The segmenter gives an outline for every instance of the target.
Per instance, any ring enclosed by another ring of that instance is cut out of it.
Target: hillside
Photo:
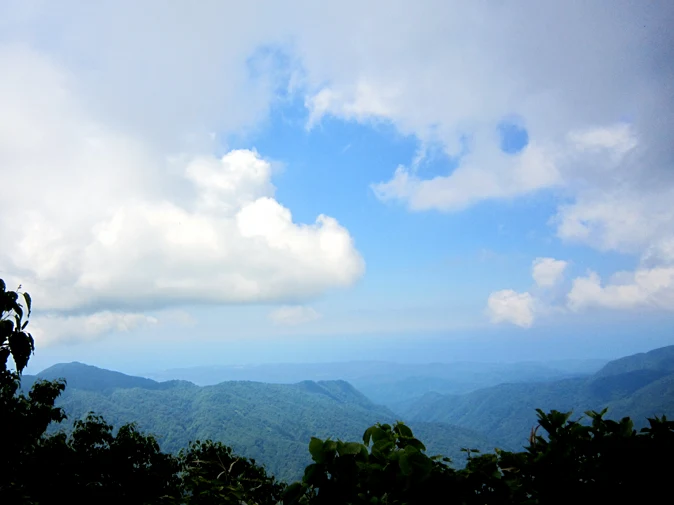
[[[521,447],[526,441],[531,428],[536,424],[535,408],[574,411],[579,417],[586,410],[599,410],[605,407],[609,409],[607,417],[616,418],[630,415],[640,427],[646,423],[646,418],[664,414],[670,417],[674,416],[674,370],[671,359],[674,355],[674,346],[654,350],[648,353],[625,357],[610,363],[590,377],[541,382],[503,384],[460,395],[428,394],[416,401],[399,405],[397,412],[406,418],[415,421],[448,423],[477,430],[500,440],[513,447]]]
[[[238,453],[258,460],[277,476],[284,479],[298,478],[310,459],[307,447],[312,436],[358,440],[366,428],[377,422],[393,422],[396,417],[389,409],[374,404],[346,381],[304,381],[294,384],[270,384],[247,381],[234,381],[202,387],[183,381],[158,382],[76,363],[56,365],[37,375],[41,378],[66,378],[68,387],[58,402],[67,412],[71,423],[91,411],[101,414],[114,425],[135,421],[141,429],[156,435],[163,449],[171,452],[180,450],[191,440],[214,439],[230,445]],[[430,451],[445,454],[460,463],[465,459],[459,448],[466,447],[490,450],[499,444],[469,429],[423,423],[412,423],[411,427],[419,431]]]
[[[668,346],[643,353],[639,353],[614,360],[608,363],[595,374],[596,377],[602,377],[624,373],[639,370],[647,370],[660,371],[666,373],[674,373],[674,346]]]

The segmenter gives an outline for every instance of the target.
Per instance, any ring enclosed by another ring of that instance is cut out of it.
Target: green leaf
[[[292,484],[286,488],[283,494],[283,502],[287,504],[293,503],[297,501],[305,494],[305,487],[301,483],[297,482]]]
[[[323,441],[315,437],[312,437],[309,444],[309,451],[311,455],[313,460],[318,463],[322,463],[324,459]]]
[[[418,450],[421,451],[427,450],[424,444],[419,440],[415,438],[410,438],[412,439],[406,439],[405,441],[406,447],[413,447]]]
[[[401,435],[402,436],[411,438],[413,437],[413,433],[411,429],[407,426],[401,422],[398,422],[395,427],[395,431]]]
[[[361,444],[354,442],[350,442],[342,445],[339,451],[340,455],[355,455],[360,454],[364,446]]]
[[[326,440],[323,445],[323,456],[324,460],[328,461],[328,462],[332,460],[337,452],[337,442],[330,440]]]
[[[410,460],[407,454],[402,453],[399,458],[399,466],[402,473],[407,476],[411,475],[413,472],[413,468]]]
[[[309,485],[316,484],[316,481],[320,478],[323,473],[324,465],[314,464],[309,464],[305,469],[303,480],[303,482]]]
[[[372,449],[373,453],[383,454],[381,455],[389,454],[395,447],[394,442],[384,439],[380,439],[373,444]]]

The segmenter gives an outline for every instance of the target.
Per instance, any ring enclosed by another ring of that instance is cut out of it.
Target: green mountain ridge
[[[346,380],[373,401],[391,408],[401,403],[416,399],[425,393],[434,392],[449,394],[460,394],[507,382],[524,382],[550,380],[589,375],[595,372],[605,364],[605,360],[588,359],[584,360],[560,360],[548,362],[527,361],[514,363],[498,363],[458,361],[445,363],[407,364],[376,361],[362,361],[300,364],[288,363],[245,365],[204,366],[151,372],[142,375],[156,380],[179,379],[187,380],[203,386],[234,380],[251,380],[259,382],[292,384],[305,380]]]
[[[270,384],[251,381],[232,381],[201,387],[186,381],[161,382],[127,375],[75,362],[53,366],[34,376],[24,376],[24,388],[28,388],[37,379],[65,378],[69,385],[57,402],[69,416],[65,429],[91,411],[104,416],[106,420],[115,426],[135,421],[140,429],[156,435],[163,450],[175,452],[186,446],[189,441],[212,439],[229,445],[238,453],[259,461],[278,477],[284,479],[296,479],[311,461],[307,449],[311,436],[358,441],[366,428],[378,422],[393,423],[398,417],[387,408],[375,404],[346,381],[304,381],[293,384]],[[467,447],[488,451],[503,445],[469,429],[441,424],[418,422],[410,426],[425,438],[429,452],[446,455],[462,464],[466,457],[459,449]],[[64,428],[52,427],[52,431]]]
[[[411,421],[442,422],[475,429],[503,441],[512,447],[524,446],[531,429],[536,425],[536,415],[534,409],[573,411],[579,416],[588,410],[598,410],[608,408],[607,418],[615,419],[630,415],[638,427],[645,426],[647,418],[661,415],[674,416],[674,345],[641,354],[626,357],[610,362],[591,377],[542,382],[503,384],[460,395],[428,394],[413,402],[401,404],[397,412]]]
[[[595,378],[610,376],[637,370],[647,370],[660,371],[668,373],[674,373],[674,346],[667,346],[652,350],[648,352],[631,355],[611,361],[594,374]]]

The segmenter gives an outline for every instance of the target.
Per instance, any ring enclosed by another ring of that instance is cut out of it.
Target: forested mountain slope
[[[526,382],[559,379],[592,374],[605,364],[605,360],[588,359],[584,360],[564,360],[549,362],[491,363],[461,361],[446,363],[408,364],[373,361],[363,361],[324,363],[289,363],[225,366],[206,366],[150,372],[144,375],[155,380],[182,379],[201,385],[210,385],[233,380],[248,380],[271,383],[295,383],[304,380],[346,380],[373,401],[390,407],[430,392],[449,394],[460,394],[507,382]]]
[[[394,422],[397,416],[385,407],[375,405],[346,381],[303,381],[296,384],[270,384],[247,381],[232,381],[210,386],[200,387],[185,381],[158,382],[77,363],[57,365],[41,372],[37,377],[52,379],[64,377],[69,385],[57,403],[65,409],[72,423],[90,411],[103,415],[107,421],[116,426],[135,421],[141,429],[157,435],[162,448],[168,451],[177,451],[193,440],[217,440],[233,447],[236,452],[259,461],[281,479],[297,479],[311,459],[307,449],[311,436],[359,440],[366,428],[377,422]],[[500,444],[470,430],[441,424],[419,423],[411,424],[428,445],[429,451],[445,454],[463,463],[462,446],[489,451]],[[36,377],[24,376],[26,388]]]
[[[477,430],[500,440],[513,447],[521,447],[526,441],[531,429],[536,425],[536,407],[544,410],[555,409],[564,411],[573,410],[578,417],[586,410],[608,408],[607,418],[631,417],[641,426],[646,424],[646,418],[664,414],[670,417],[674,417],[674,345],[627,357],[610,362],[591,377],[542,382],[502,384],[461,395],[430,394],[401,406],[398,413],[410,421],[442,422]]]

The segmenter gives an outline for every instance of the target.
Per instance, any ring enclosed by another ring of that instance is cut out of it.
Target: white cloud
[[[519,196],[531,191],[556,186],[561,182],[554,160],[543,149],[530,145],[517,156],[510,156],[495,150],[489,154],[488,150],[483,154],[466,156],[456,170],[447,176],[439,176],[432,179],[421,179],[402,166],[397,168],[391,181],[372,185],[374,192],[382,200],[401,200],[407,204],[411,210],[421,210],[436,209],[445,211],[462,209],[482,200],[510,198]]]
[[[30,331],[39,346],[65,342],[72,343],[99,339],[111,332],[125,332],[157,324],[158,320],[153,317],[138,313],[130,313],[103,311],[90,315],[61,317],[57,316],[40,316],[31,320]]]
[[[284,306],[276,309],[269,313],[269,317],[275,325],[297,325],[317,320],[322,316],[312,307],[296,305],[298,306]]]
[[[0,253],[0,262],[9,282],[22,283],[34,296],[36,306],[43,310],[84,310],[153,308],[182,303],[228,303],[308,299],[332,288],[350,286],[365,270],[349,232],[331,217],[319,215],[313,224],[294,223],[291,212],[274,199],[271,164],[252,150],[234,150],[219,158],[208,155],[181,154],[168,161],[148,145],[96,121],[84,112],[69,83],[69,76],[52,62],[29,50],[6,50],[0,53],[0,67],[8,78],[0,82],[0,110],[4,110],[0,134],[0,166],[3,174],[11,175],[11,182],[0,187],[0,238],[6,246]]]
[[[490,318],[493,323],[508,322],[526,328],[532,326],[534,319],[534,299],[529,292],[519,293],[509,289],[492,292],[487,300],[487,311]]]
[[[580,131],[573,131],[569,133],[567,137],[576,149],[583,151],[597,151],[608,150],[613,151],[618,158],[624,155],[637,146],[637,141],[630,125],[625,123],[619,123],[606,128],[591,128]]]
[[[557,260],[553,258],[537,258],[533,261],[532,268],[532,276],[536,284],[540,287],[551,287],[556,285],[561,279],[568,263],[562,260]]]
[[[674,188],[665,187],[658,189],[653,188],[649,195],[641,194],[637,188],[614,189],[607,191],[589,191],[579,195],[573,204],[561,207],[555,219],[558,236],[567,241],[587,244],[601,250],[612,250],[629,253],[640,253],[674,237],[674,210],[670,204],[674,195]]]
[[[493,323],[508,322],[523,327],[528,327],[532,326],[536,317],[559,310],[550,303],[549,295],[552,289],[559,283],[569,262],[547,257],[538,257],[532,261],[532,277],[538,289],[534,293],[526,292],[519,293],[513,290],[509,289],[492,292],[487,301],[487,313]]]
[[[395,107],[398,92],[394,89],[375,88],[366,81],[359,81],[348,97],[343,95],[328,88],[324,88],[314,95],[307,97],[305,104],[310,113],[307,123],[308,128],[312,127],[328,114],[346,119],[361,120],[372,118],[389,118],[395,114]]]
[[[649,308],[669,310],[674,310],[674,268],[655,268],[651,269],[638,269],[632,273],[626,272],[616,276],[615,281],[603,286],[600,278],[595,272],[591,272],[585,277],[580,277],[575,279],[571,290],[567,296],[569,308],[575,311],[596,307],[624,310],[628,309]]]

